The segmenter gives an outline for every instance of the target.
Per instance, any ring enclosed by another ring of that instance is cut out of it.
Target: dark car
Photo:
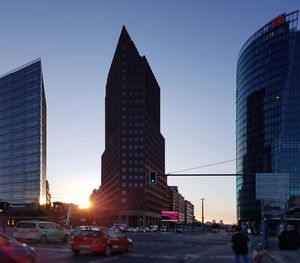
[[[72,250],[75,255],[79,254],[80,251],[87,251],[94,252],[103,253],[108,256],[115,252],[128,252],[132,251],[132,240],[129,238],[122,232],[112,228],[100,227],[95,227],[90,229],[84,229],[77,232],[70,240],[70,246]]]
[[[36,253],[34,248],[25,244],[23,244],[17,241],[13,238],[6,235],[0,232],[0,262],[11,263],[32,263],[36,262]]]

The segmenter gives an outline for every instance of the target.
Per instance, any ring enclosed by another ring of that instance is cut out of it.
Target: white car
[[[128,227],[127,230],[127,232],[134,232],[132,233],[138,232],[138,227]]]
[[[67,230],[63,229],[62,227],[57,224],[53,222],[43,221],[19,221],[16,225],[13,232],[13,237],[20,240],[26,239],[31,240],[36,240],[41,242],[52,241],[62,241],[66,242],[69,238],[69,234]]]

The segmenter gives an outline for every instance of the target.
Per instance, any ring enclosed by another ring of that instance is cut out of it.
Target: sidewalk
[[[271,239],[266,247],[261,250],[263,253],[263,260],[260,262],[271,263],[299,263],[300,253],[300,249],[296,250],[297,251],[291,250],[280,250],[278,244],[278,240],[276,239]],[[256,238],[257,239],[252,239],[250,242],[251,245],[258,245],[259,242],[263,242],[262,241],[261,237],[260,239]]]

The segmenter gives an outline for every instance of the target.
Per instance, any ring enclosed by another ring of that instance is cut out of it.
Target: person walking
[[[249,253],[248,249],[248,245],[249,239],[247,235],[241,232],[241,227],[239,226],[237,226],[236,231],[231,238],[232,248],[235,254],[235,263],[239,263],[240,261],[240,257],[242,257],[245,263],[249,263],[249,259],[248,254]]]

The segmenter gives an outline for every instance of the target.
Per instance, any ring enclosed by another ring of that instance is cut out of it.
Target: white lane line
[[[115,256],[113,257],[107,258],[95,260],[89,261],[89,263],[97,263],[108,262],[113,261],[119,258],[119,256]]]

